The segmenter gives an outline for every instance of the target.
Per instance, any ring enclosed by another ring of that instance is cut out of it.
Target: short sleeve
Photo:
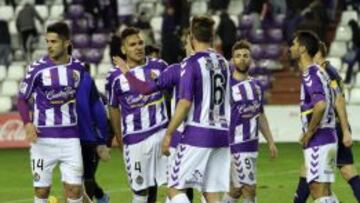
[[[194,73],[194,68],[192,64],[188,62],[187,61],[184,67],[183,65],[180,71],[180,87],[179,98],[181,99],[185,99],[189,101],[191,101],[193,100],[194,88],[194,81],[195,77]]]
[[[105,87],[107,99],[109,103],[109,105],[114,106],[112,107],[117,107],[119,104],[117,95],[119,90],[119,79],[118,79],[111,74],[107,77],[107,79]]]
[[[155,79],[156,84],[159,88],[160,89],[167,89],[167,90],[172,88],[177,84],[180,77],[180,76],[177,70],[180,67],[177,65],[172,65],[167,68],[161,73],[159,77]]]
[[[312,74],[310,74],[304,78],[305,86],[311,98],[311,102],[314,104],[318,103],[319,101],[326,100],[325,95],[324,88],[322,84],[321,80],[318,74],[314,73]]]
[[[28,100],[31,96],[37,84],[36,83],[36,75],[37,71],[36,71],[34,66],[30,65],[29,65],[25,76],[23,80],[22,80],[20,84],[18,96],[23,99]]]

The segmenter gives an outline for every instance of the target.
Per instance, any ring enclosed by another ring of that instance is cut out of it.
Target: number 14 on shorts
[[[37,168],[41,170],[41,172],[44,168],[44,160],[42,159],[32,159],[32,169],[34,172],[36,168],[37,170]]]

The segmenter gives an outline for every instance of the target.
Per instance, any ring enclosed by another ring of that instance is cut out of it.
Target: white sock
[[[142,196],[134,194],[133,198],[132,203],[147,203],[148,196],[146,195],[147,196]]]
[[[331,196],[325,196],[327,197],[322,197],[315,200],[314,202],[317,203],[336,203],[336,199],[335,199]]]
[[[339,201],[335,193],[332,191],[332,195],[331,196],[333,199],[335,203],[339,203]]]
[[[224,197],[223,195],[222,203],[236,203],[237,201],[237,199],[230,196],[229,194],[225,193]]]
[[[186,194],[182,193],[181,193],[179,194],[178,194],[171,199],[171,203],[190,203],[189,199],[187,198]]]
[[[34,203],[48,203],[48,199],[41,199],[35,196],[34,197]]]
[[[244,197],[244,203],[256,203],[256,198],[254,197],[255,198],[249,197]]]
[[[78,198],[80,199],[73,199],[67,198],[68,203],[83,203],[83,197]]]
[[[165,203],[171,203],[171,201],[169,197],[166,197]]]

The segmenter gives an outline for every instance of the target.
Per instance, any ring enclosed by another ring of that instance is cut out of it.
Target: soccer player
[[[96,198],[98,203],[105,203],[109,202],[109,195],[103,192],[102,188],[97,183],[95,179],[95,173],[99,162],[99,158],[106,161],[110,158],[109,150],[106,145],[109,136],[108,135],[107,117],[104,104],[103,104],[95,83],[88,72],[88,66],[85,65],[86,69],[76,97],[79,128],[81,133],[80,137],[82,150],[84,173],[84,184],[86,193],[90,199]]]
[[[303,73],[301,87],[301,116],[303,133],[300,139],[304,152],[306,176],[306,180],[309,185],[310,193],[314,200],[319,203],[332,202],[337,202],[336,198],[332,196],[330,187],[335,178],[334,169],[336,166],[337,143],[335,125],[334,96],[329,84],[329,80],[326,74],[321,70],[319,66],[315,64],[313,59],[319,48],[319,40],[316,35],[308,31],[298,31],[290,49],[291,57],[297,61]]]
[[[145,96],[131,89],[125,76],[118,68],[114,67],[108,75],[106,89],[108,93],[110,119],[116,136],[121,137],[124,144],[124,158],[130,186],[134,193],[133,203],[146,203],[148,195],[148,188],[156,184],[159,185],[166,183],[166,177],[167,157],[161,155],[161,141],[163,138],[168,120],[163,93],[157,92]],[[144,41],[138,29],[129,27],[125,29],[121,35],[122,42],[121,49],[126,56],[126,64],[129,66],[131,74],[142,80],[151,80],[151,74],[159,75],[168,65],[160,59],[152,59],[145,57],[144,45]]]
[[[225,58],[210,48],[214,38],[214,30],[213,32],[214,21],[208,17],[199,16],[192,19],[190,31],[190,41],[194,50],[194,54],[182,61],[180,75],[180,87],[179,100],[177,104],[175,112],[167,129],[165,137],[163,141],[162,148],[164,154],[169,155],[169,149],[173,134],[182,122],[186,119],[183,135],[181,141],[176,150],[176,157],[172,161],[168,183],[169,189],[168,194],[171,198],[171,203],[188,203],[189,201],[184,190],[187,188],[195,188],[203,193],[208,203],[213,203],[221,201],[218,193],[228,191],[229,187],[230,156],[228,138],[228,118],[230,113],[229,102],[229,67]]]
[[[245,203],[252,203],[256,202],[256,163],[258,152],[258,131],[260,130],[264,137],[267,141],[271,157],[275,158],[277,154],[277,149],[274,142],[263,107],[264,99],[263,97],[264,93],[258,81],[253,78],[249,77],[248,72],[251,62],[251,46],[247,41],[243,41],[236,42],[232,49],[232,59],[234,66],[231,79],[231,114],[229,135],[230,141],[230,148],[232,156],[231,181],[233,186],[228,194],[224,196],[223,203],[235,203],[242,194]]]
[[[147,81],[142,81],[138,79],[132,74],[130,73],[128,68],[126,67],[126,63],[119,57],[113,60],[115,64],[119,67],[121,71],[125,76],[129,83],[130,87],[134,88],[138,92],[144,95],[151,94],[158,91],[165,90],[172,93],[171,106],[171,112],[175,112],[175,106],[179,99],[179,94],[180,72],[181,68],[180,64],[174,64],[167,67],[158,77],[153,80]],[[169,164],[174,157],[175,159],[175,154],[176,148],[180,141],[182,131],[182,127],[177,129],[172,137],[170,149],[171,152],[169,158]],[[190,42],[189,37],[187,37],[185,49],[188,56],[193,52]],[[190,188],[185,191],[190,201],[194,200],[193,199],[193,190]],[[151,187],[150,189],[150,195],[151,193]]]
[[[48,55],[29,65],[24,79],[21,83],[18,98],[18,109],[24,122],[27,138],[31,143],[30,155],[31,159],[31,166],[35,191],[34,203],[46,203],[49,195],[52,182],[52,173],[55,166],[59,164],[67,202],[72,203],[78,203],[82,202],[82,187],[83,167],[76,111],[76,94],[83,75],[84,69],[79,60],[75,59],[68,55],[67,49],[70,44],[70,32],[68,26],[62,22],[58,22],[47,27],[46,39],[48,50]],[[33,113],[32,119],[30,117],[30,108]]]
[[[340,170],[342,176],[350,185],[357,200],[360,201],[360,180],[354,164],[353,156],[351,148],[352,142],[350,127],[348,120],[345,106],[346,102],[344,96],[343,87],[343,83],[341,78],[336,69],[327,61],[326,62],[327,50],[326,46],[322,41],[319,45],[319,50],[315,56],[314,61],[325,70],[329,77],[331,81],[331,87],[334,91],[336,96],[335,102],[336,114],[336,129],[338,141],[337,166]],[[300,179],[296,195],[295,203],[305,203],[310,193],[306,182],[304,177],[300,177]]]

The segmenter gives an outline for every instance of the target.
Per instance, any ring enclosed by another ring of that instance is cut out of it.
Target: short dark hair
[[[47,33],[54,33],[58,34],[61,38],[68,40],[70,40],[70,30],[68,26],[65,22],[57,22],[53,24],[52,24],[47,27]]]
[[[129,28],[125,28],[121,33],[120,40],[121,38],[121,45],[123,45],[124,41],[125,43],[126,38],[132,35],[139,34],[140,32],[140,30],[134,27],[127,27]]]
[[[214,26],[215,22],[214,21],[211,17],[203,16],[196,16],[192,19],[191,26],[191,33],[198,41],[207,43],[211,43],[214,37]]]
[[[232,49],[232,53],[233,53],[237,50],[242,49],[246,49],[250,51],[251,51],[251,44],[246,40],[239,40],[241,41],[237,41],[233,46]]]
[[[320,41],[318,37],[314,32],[310,31],[297,31],[295,35],[297,39],[301,46],[305,46],[309,55],[312,57],[314,57],[318,51],[319,49],[319,43]]]
[[[319,50],[322,56],[322,57],[326,57],[328,52],[327,47],[325,43],[321,41],[319,44]]]
[[[155,52],[156,53],[160,53],[160,48],[154,45],[148,45],[146,46],[145,47],[145,55],[149,55]]]

